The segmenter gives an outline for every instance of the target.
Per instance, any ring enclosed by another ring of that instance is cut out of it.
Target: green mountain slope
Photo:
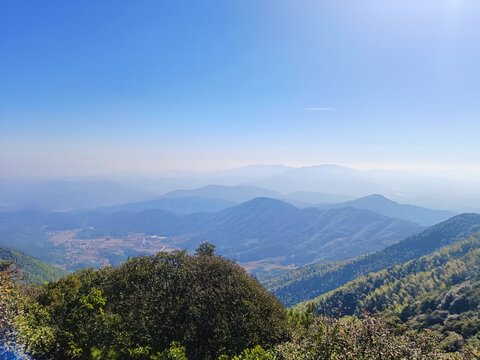
[[[35,283],[42,283],[55,280],[66,274],[64,272],[50,265],[17,251],[4,247],[0,246],[0,261],[9,261],[17,265],[26,276],[27,281]]]
[[[478,346],[480,341],[480,231],[467,239],[428,255],[360,278],[315,299],[297,305],[294,310],[305,310],[312,305],[317,313],[334,316],[359,315],[366,311],[370,312],[381,311],[386,315],[394,316],[403,321],[408,329],[420,329],[429,328],[442,336],[444,349],[455,351],[466,343]]]
[[[342,262],[308,265],[292,271],[270,280],[265,281],[264,285],[280,299],[284,304],[288,306],[317,297],[363,275],[381,270],[393,265],[400,264],[412,259],[428,254],[445,246],[453,244],[458,241],[467,237],[480,229],[480,214],[461,214],[439,224],[431,227],[420,233],[407,238],[382,250]]]
[[[480,231],[467,239],[428,255],[357,279],[343,286],[312,300],[298,304],[295,309],[303,309],[309,304],[315,305],[315,311],[322,314],[339,315],[357,315],[365,311],[378,311],[393,310],[404,320],[408,320],[415,316],[422,315],[430,315],[432,311],[441,310],[449,311],[456,314],[474,310],[480,313],[478,306],[480,302],[480,275],[478,271],[480,267]],[[445,313],[437,315],[445,320],[447,316]]]

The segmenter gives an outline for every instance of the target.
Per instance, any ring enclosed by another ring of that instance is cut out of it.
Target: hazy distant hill
[[[403,204],[399,204],[379,194],[374,194],[365,197],[341,203],[327,205],[320,207],[323,209],[329,209],[347,207],[351,207],[368,210],[387,216],[394,217],[405,220],[412,221],[425,226],[433,225],[449,218],[455,215],[455,213],[448,211],[444,211],[434,210],[412,205]]]
[[[288,193],[299,191],[320,192],[326,192],[330,194],[346,194],[350,196],[360,196],[370,193],[390,193],[392,189],[388,186],[376,182],[369,179],[360,171],[346,167],[335,165],[319,165],[290,169],[287,171],[260,181],[254,182],[254,185],[269,188],[279,192]]]
[[[212,185],[208,185],[199,189],[181,190],[176,190],[163,195],[162,198],[196,197],[200,197],[218,199],[239,203],[247,201],[257,197],[265,197],[280,198],[282,195],[274,191],[268,189],[251,186],[232,186]]]
[[[114,206],[100,208],[94,209],[98,211],[111,213],[124,211],[137,212],[150,209],[156,209],[168,211],[181,215],[202,212],[217,212],[237,204],[236,202],[220,199],[210,198],[195,196],[187,196],[189,197],[165,198]]]
[[[0,184],[0,210],[9,211],[34,210],[47,211],[66,211],[76,209],[88,209],[100,206],[104,206],[142,200],[151,197],[151,194],[143,191],[132,189],[110,181],[58,181],[42,183],[12,184],[12,182],[1,181]]]
[[[382,250],[342,262],[308,265],[284,274],[278,277],[265,282],[265,286],[280,298],[285,305],[293,305],[302,301],[310,299],[332,290],[348,282],[368,273],[378,271],[430,253],[444,246],[450,245],[469,236],[480,229],[480,214],[461,214],[431,227],[420,233],[407,238]]]
[[[17,251],[10,249],[6,247],[0,246],[0,260],[5,261],[10,261],[19,267],[20,269],[26,276],[27,281],[41,284],[42,283],[55,280],[66,274],[64,272],[54,267],[34,258]]]
[[[290,193],[281,198],[286,201],[293,201],[307,203],[312,205],[315,204],[327,204],[343,202],[348,201],[353,199],[350,196],[330,194],[317,192],[300,191]]]

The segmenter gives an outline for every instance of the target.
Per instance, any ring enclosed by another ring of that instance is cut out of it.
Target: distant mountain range
[[[329,164],[294,168],[281,165],[256,165],[239,168],[205,172],[183,171],[165,171],[152,174],[138,172],[122,173],[90,177],[38,179],[18,179],[0,178],[0,210],[33,210],[62,211],[83,209],[156,199],[162,194],[180,189],[188,189],[199,188],[214,184],[221,186],[248,186],[261,188],[283,194],[284,200],[315,204],[337,203],[372,194],[378,193],[405,204],[409,203],[431,208],[465,212],[479,210],[480,194],[480,182],[470,174],[463,178],[472,178],[471,181],[462,180],[458,171],[406,171],[381,169],[360,171],[344,166]],[[311,196],[311,201],[299,193],[311,193],[326,194],[326,197]],[[189,193],[180,196],[197,196],[224,199],[216,196],[197,195]],[[283,199],[279,197],[265,193],[254,195]],[[238,203],[249,199],[227,199]],[[296,194],[294,199],[290,198],[291,193]]]
[[[162,198],[200,197],[216,199],[220,199],[232,202],[239,203],[245,202],[257,197],[262,197],[279,198],[283,196],[279,193],[268,189],[251,186],[233,186],[209,185],[200,188],[187,190],[177,190],[169,192],[162,196]]]
[[[279,199],[289,202],[297,202],[307,204],[311,206],[313,205],[328,204],[344,202],[354,199],[352,197],[344,195],[340,195],[324,193],[316,192],[300,191],[296,191],[283,196]]]
[[[420,233],[409,237],[380,251],[341,262],[308,265],[281,275],[265,282],[265,286],[278,297],[285,304],[290,306],[305,300],[311,299],[328,292],[370,272],[375,272],[428,254],[441,248],[455,243],[480,230],[480,214],[461,214],[431,227]]]
[[[167,246],[194,250],[202,240],[215,243],[220,254],[247,264],[252,269],[262,266],[275,266],[300,265],[315,262],[342,260],[383,248],[422,230],[423,227],[411,222],[383,216],[370,211],[351,208],[321,210],[314,208],[299,209],[285,202],[269,198],[256,198],[244,203],[213,213],[198,213],[187,215],[178,215],[164,210],[150,209],[139,211],[69,213],[53,213],[37,212],[5,213],[0,216],[0,240],[4,244],[14,244],[17,249],[28,252],[35,250],[35,255],[52,262],[51,256],[60,257],[58,252],[74,250],[53,245],[47,240],[57,231],[75,230],[76,237],[86,239],[100,239],[110,237],[126,239],[130,234],[142,234],[164,237]],[[117,262],[130,256],[117,248],[115,258]],[[28,239],[36,239],[37,244],[29,244]],[[76,253],[83,250],[75,249]]]
[[[284,193],[289,193],[299,191],[304,191],[325,193],[342,195],[347,194],[348,196],[355,197],[370,193],[389,193],[392,191],[391,187],[377,182],[373,179],[368,178],[363,172],[343,166],[331,165],[323,165],[307,166],[299,168],[291,168],[282,173],[254,182],[253,185],[272,189]]]
[[[152,200],[100,208],[96,208],[95,211],[107,213],[124,212],[136,212],[154,209],[162,210],[172,212],[180,215],[191,214],[201,212],[217,212],[236,205],[237,203],[232,201],[221,199],[211,198],[196,196],[187,196],[183,197],[163,198]]]
[[[436,224],[449,218],[457,214],[453,213],[455,212],[434,210],[412,205],[405,205],[399,204],[379,194],[375,194],[350,201],[340,203],[325,205],[319,208],[326,209],[335,209],[347,207],[353,207],[359,209],[369,210],[383,215],[415,222],[421,225],[428,226]]]
[[[336,209],[350,207],[372,211],[382,215],[414,222],[424,226],[433,225],[454,216],[454,212],[434,210],[412,205],[399,204],[379,194],[375,194],[352,200],[346,196],[321,193],[303,192],[296,192],[285,195],[266,189],[249,186],[230,186],[210,185],[201,188],[169,192],[157,199],[108,207],[96,210],[104,212],[139,211],[150,209],[156,209],[170,211],[180,215],[198,212],[216,212],[257,197],[266,197],[281,200],[300,208],[315,207],[322,209]]]
[[[136,190],[111,181],[64,181],[17,183],[14,181],[0,181],[0,211],[21,211],[26,210],[49,211],[65,211],[86,209],[143,200],[147,199],[152,197],[152,193],[140,190]]]

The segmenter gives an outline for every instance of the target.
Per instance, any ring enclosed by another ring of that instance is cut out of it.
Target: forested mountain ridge
[[[357,279],[319,297],[297,305],[295,309],[305,309],[309,306],[314,306],[317,313],[335,316],[350,315],[358,315],[365,311],[390,311],[411,327],[420,328],[429,327],[447,336],[456,337],[462,342],[469,338],[476,345],[480,344],[480,323],[479,319],[480,311],[480,231],[469,238],[439,250],[430,255],[424,256]]]
[[[0,261],[5,261],[10,262],[17,266],[25,276],[27,281],[40,284],[58,279],[66,273],[50,265],[20,252],[10,249],[6,247],[0,246]]]
[[[380,249],[401,239],[402,235],[419,232],[423,228],[413,223],[386,217],[367,211],[350,208],[321,211],[313,208],[300,209],[279,200],[264,198],[257,198],[250,201],[228,209],[214,215],[206,222],[208,229],[195,237],[199,241],[212,241],[216,243],[220,252],[240,261],[253,260],[261,253],[273,257],[285,257],[283,263],[303,264],[314,261],[327,261],[343,259],[368,252],[368,249]]]
[[[366,255],[341,262],[308,265],[281,275],[275,278],[265,281],[264,285],[277,296],[285,305],[290,306],[303,301],[311,299],[345,284],[358,277],[373,272],[379,271],[395,264],[400,264],[427,254],[466,238],[480,229],[480,214],[461,214],[429,228],[420,233],[407,238],[382,250]]]

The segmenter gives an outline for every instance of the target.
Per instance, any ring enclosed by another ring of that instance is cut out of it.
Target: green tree
[[[195,255],[200,256],[214,256],[215,254],[215,250],[216,246],[215,245],[208,242],[201,242],[195,252]]]

